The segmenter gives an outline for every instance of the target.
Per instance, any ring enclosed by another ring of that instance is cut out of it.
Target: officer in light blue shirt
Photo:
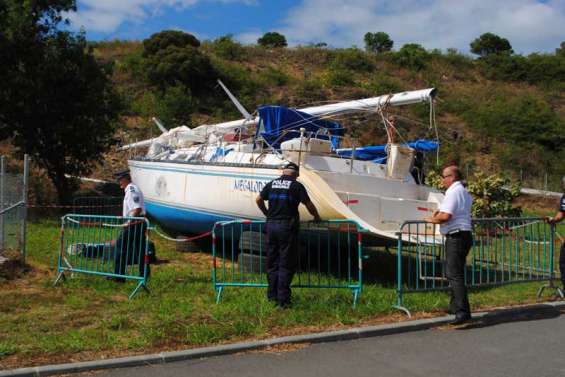
[[[462,177],[460,169],[455,164],[442,169],[442,183],[446,190],[444,199],[439,208],[431,217],[425,219],[428,223],[440,224],[440,231],[445,237],[446,273],[450,288],[451,298],[448,312],[455,315],[455,319],[452,324],[461,324],[472,319],[465,280],[465,268],[467,256],[472,246],[471,217],[472,197],[461,183]]]
[[[138,264],[139,275],[142,276],[149,271],[148,258],[145,254],[146,246],[146,222],[142,220],[130,220],[124,224],[124,228],[121,232],[116,240],[111,244],[114,246],[114,274],[117,275],[111,279],[123,283],[125,279],[121,277],[127,272],[132,273],[131,271],[127,271],[127,265]],[[115,174],[121,189],[124,189],[123,217],[141,217],[145,216],[145,210],[143,194],[136,185],[132,184],[129,169]]]

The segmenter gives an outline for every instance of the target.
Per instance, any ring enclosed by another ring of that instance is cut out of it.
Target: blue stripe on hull
[[[160,224],[169,229],[174,230],[182,234],[197,234],[206,232],[211,230],[215,222],[231,220],[235,218],[217,214],[200,212],[186,208],[171,207],[150,202],[145,203],[147,213]]]

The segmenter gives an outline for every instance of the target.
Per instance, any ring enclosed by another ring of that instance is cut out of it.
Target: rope
[[[212,230],[193,237],[187,238],[186,237],[180,238],[172,238],[159,231],[156,227],[152,227],[154,228],[150,228],[150,230],[155,232],[156,234],[165,239],[169,241],[176,242],[188,242],[196,240],[202,238],[206,237],[212,234]]]
[[[46,205],[30,204],[32,205],[27,205],[27,208],[111,208],[122,207],[122,205],[121,204],[107,205],[98,205],[94,206],[84,205],[53,205],[55,204],[50,205]]]

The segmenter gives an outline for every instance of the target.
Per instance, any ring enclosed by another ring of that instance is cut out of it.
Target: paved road
[[[490,314],[486,317],[465,327],[458,328],[444,327],[424,331],[347,341],[311,345],[291,352],[270,353],[258,352],[217,357],[206,359],[127,369],[119,369],[95,374],[99,376],[141,377],[150,376],[192,376],[205,377],[209,376],[282,377],[319,376],[323,377],[392,376],[463,377],[468,376],[541,377],[565,376],[565,316],[553,307],[537,307],[526,310],[514,310]]]

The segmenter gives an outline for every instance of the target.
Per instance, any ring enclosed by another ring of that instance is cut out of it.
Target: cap
[[[130,178],[130,173],[129,169],[127,170],[125,170],[118,172],[115,173],[114,176],[117,179],[115,180],[119,180],[123,178]]]
[[[292,162],[290,162],[284,166],[283,169],[293,170],[298,172],[299,170],[299,166],[296,164]]]

